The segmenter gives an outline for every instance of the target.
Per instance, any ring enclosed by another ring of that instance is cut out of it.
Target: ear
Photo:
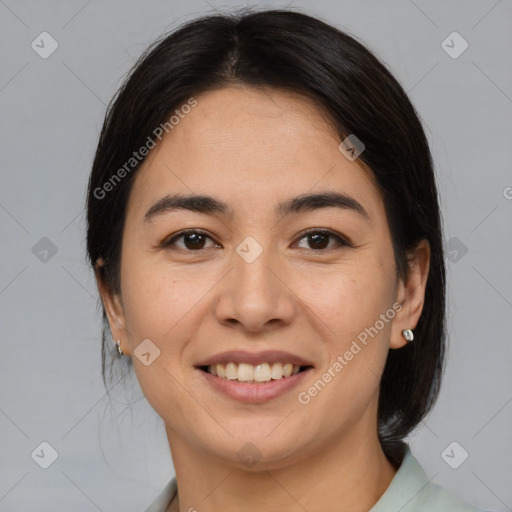
[[[393,321],[391,333],[390,348],[395,349],[401,348],[407,343],[402,334],[403,329],[409,329],[413,330],[416,327],[422,312],[424,303],[426,286],[430,263],[430,244],[424,238],[408,256],[409,277],[406,283],[400,280],[397,293],[397,302],[403,306],[397,313]]]
[[[123,307],[120,295],[112,292],[107,286],[104,279],[102,269],[104,265],[102,258],[100,258],[96,261],[95,272],[96,281],[102,302],[106,312],[111,333],[114,341],[120,340],[122,350],[125,355],[130,355],[128,348],[127,338],[126,325]]]

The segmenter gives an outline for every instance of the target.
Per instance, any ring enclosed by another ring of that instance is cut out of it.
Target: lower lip
[[[198,370],[204,377],[209,384],[216,390],[238,401],[249,403],[261,403],[282,395],[297,386],[313,368],[309,368],[296,374],[267,382],[261,383],[252,383],[240,382],[236,380],[230,380],[216,376],[199,369]]]

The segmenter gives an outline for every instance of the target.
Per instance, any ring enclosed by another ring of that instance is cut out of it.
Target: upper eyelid
[[[312,233],[323,233],[329,235],[334,238],[338,239],[338,243],[342,246],[346,246],[350,247],[352,244],[350,240],[346,237],[330,229],[324,228],[310,228],[307,230],[302,232],[297,236],[296,241],[299,241],[308,235]],[[312,249],[310,250],[316,251],[325,252],[329,249]],[[331,247],[330,249],[332,249],[336,247]]]
[[[192,233],[197,233],[205,236],[210,239],[216,243],[218,243],[211,235],[204,231],[200,229],[189,228],[167,237],[163,240],[162,245],[165,246],[165,245],[169,245],[174,241],[185,235]]]

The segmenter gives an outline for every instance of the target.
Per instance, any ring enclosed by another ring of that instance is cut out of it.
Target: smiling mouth
[[[230,362],[228,363],[197,367],[201,370],[221,379],[249,383],[266,383],[274,380],[285,379],[307,370],[313,366],[300,366],[289,363],[262,363],[257,365],[253,365],[245,363],[238,363]]]

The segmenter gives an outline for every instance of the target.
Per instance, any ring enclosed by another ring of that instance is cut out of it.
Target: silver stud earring
[[[120,340],[117,340],[117,342],[115,342],[116,348],[117,346],[117,351],[119,355],[119,356],[123,356],[124,354],[121,348],[120,344]]]
[[[414,335],[411,329],[404,329],[402,332],[403,335],[407,342],[408,343],[413,341],[414,339]]]

